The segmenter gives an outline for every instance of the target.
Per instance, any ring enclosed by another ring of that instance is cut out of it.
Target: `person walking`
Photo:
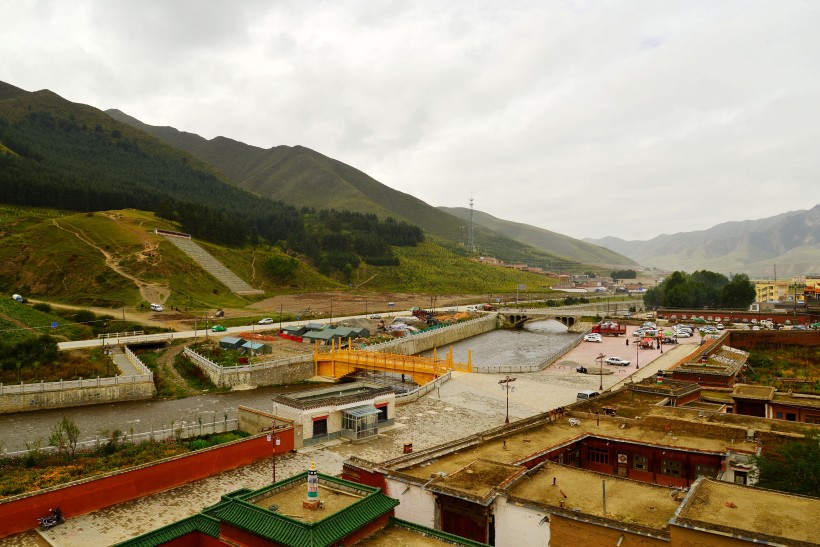
[[[629,340],[627,337],[626,342],[626,346],[629,346]]]

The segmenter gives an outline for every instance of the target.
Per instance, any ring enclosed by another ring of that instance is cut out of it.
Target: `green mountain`
[[[304,147],[279,146],[268,149],[257,148],[222,136],[209,140],[195,134],[180,131],[171,127],[151,126],[112,108],[106,112],[114,118],[137,128],[197,157],[215,168],[236,185],[255,193],[299,207],[330,208],[371,213],[384,217],[390,216],[418,225],[437,242],[455,252],[468,255],[465,244],[466,227],[463,219],[432,206],[410,195],[393,189],[377,181],[365,173],[341,162]],[[583,252],[563,253],[563,249],[573,250],[571,245],[562,244],[560,250],[511,237],[490,227],[479,226],[476,230],[476,240],[481,253],[492,255],[508,262],[521,262],[555,271],[580,271],[592,265],[631,264],[628,259],[601,251],[597,253]],[[606,255],[605,259],[599,259],[599,255]],[[586,246],[578,241],[579,248]]]
[[[466,208],[457,208],[439,207],[439,209],[468,222],[472,216],[474,224],[479,225],[517,241],[535,248],[548,249],[557,254],[580,262],[608,267],[634,267],[638,265],[635,261],[609,249],[530,225],[500,219],[486,213]]]
[[[440,290],[444,292],[509,292],[519,283],[541,287],[550,283],[543,275],[523,278],[519,272],[479,264],[430,240],[448,241],[432,235],[427,241],[418,225],[351,211],[305,210],[263,197],[228,183],[218,170],[195,157],[90,106],[72,103],[49,91],[29,92],[0,82],[0,269],[0,288],[7,293],[19,292],[74,304],[116,306],[154,300],[156,294],[176,306],[238,306],[247,300],[232,294],[162,238],[152,234],[155,227],[192,233],[197,241],[242,278],[269,296],[283,292],[326,290],[359,287],[364,291]],[[309,151],[311,157],[333,161]]]

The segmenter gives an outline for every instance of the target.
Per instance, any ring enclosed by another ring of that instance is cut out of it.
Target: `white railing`
[[[0,383],[0,395],[11,394],[41,393],[73,389],[132,384],[147,382],[153,382],[153,374],[131,350],[125,347],[125,355],[136,369],[142,371],[142,374],[134,375],[123,375],[119,376],[89,379],[67,380],[61,380],[54,382],[43,382],[28,384],[23,383],[7,385]]]
[[[142,370],[143,374],[147,374],[151,376],[151,380],[153,380],[151,371],[148,368],[126,345],[125,350],[125,354],[130,363],[138,370]]]
[[[134,336],[144,335],[144,331],[131,331],[129,332],[115,332],[99,334],[97,336],[98,339],[107,339],[116,338],[116,339]]]
[[[153,382],[152,373],[147,374],[127,376],[120,376],[90,379],[68,380],[62,380],[55,382],[43,382],[32,384],[22,384],[5,385],[0,382],[0,395],[11,394],[17,394],[36,393],[58,391],[72,389],[133,384],[144,382]]]
[[[405,404],[416,400],[435,389],[439,388],[442,384],[451,379],[451,371],[447,372],[433,381],[426,384],[412,391],[395,395],[395,400],[396,404]]]
[[[138,443],[152,440],[159,441],[172,438],[183,439],[203,435],[238,430],[238,419],[234,418],[219,421],[215,419],[211,423],[197,421],[187,422],[183,421],[166,429],[152,430],[148,432],[136,433],[125,433],[117,440],[121,443]],[[96,437],[98,438],[77,442],[76,451],[86,451],[95,449],[111,441],[106,437]],[[32,452],[55,452],[59,448],[52,446],[35,449],[9,452],[5,449],[0,455],[6,457],[23,457]]]
[[[223,374],[235,372],[247,372],[277,367],[290,364],[295,364],[313,361],[313,353],[292,357],[277,359],[244,365],[233,366],[229,365],[220,365],[186,347],[183,354],[188,357],[205,368],[217,374]]]

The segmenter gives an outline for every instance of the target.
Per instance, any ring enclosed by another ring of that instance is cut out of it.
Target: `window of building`
[[[648,457],[646,456],[635,455],[633,458],[633,469],[641,471],[648,471]]]
[[[603,449],[587,448],[587,460],[597,463],[605,464],[609,464],[609,452]]]
[[[666,459],[662,459],[661,473],[665,475],[677,477],[682,477],[682,462],[680,461]]]
[[[778,419],[783,419],[783,413],[781,412],[776,412],[775,416],[777,420]]]
[[[789,421],[796,421],[796,414],[794,413],[786,413],[786,420]]]
[[[696,465],[696,478],[703,476],[710,478],[716,478],[718,474],[718,468],[713,466],[707,465]]]
[[[820,415],[816,415],[808,414],[806,416],[806,423],[815,424],[820,424]]]

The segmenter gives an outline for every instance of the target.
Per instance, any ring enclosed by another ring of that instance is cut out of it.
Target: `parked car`
[[[211,329],[212,332],[223,332],[227,331],[227,328],[225,326],[219,325],[214,325]]]
[[[381,316],[378,314],[372,314],[368,317],[371,319],[381,319]]]
[[[603,342],[603,338],[601,334],[597,333],[590,333],[584,336],[584,341],[591,342]]]
[[[631,361],[617,357],[609,357],[604,360],[607,364],[619,366],[626,366],[630,365]]]
[[[690,332],[686,331],[678,331],[674,334],[679,338],[688,338],[692,336],[692,334]]]
[[[576,400],[579,401],[585,401],[601,395],[598,391],[590,390],[583,390],[585,391],[578,392]]]
[[[152,303],[151,302],[150,307],[151,310],[156,312],[160,312],[164,311],[164,310],[163,306],[157,303]]]
[[[722,330],[724,329],[724,325],[722,323],[718,323],[716,326],[716,327],[718,330]]]
[[[275,323],[273,322],[275,321],[271,318],[265,318],[258,321],[259,326],[260,325],[267,325]]]

